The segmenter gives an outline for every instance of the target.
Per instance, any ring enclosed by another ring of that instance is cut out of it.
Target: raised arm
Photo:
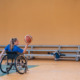
[[[28,42],[25,46],[24,50],[23,48],[23,53],[25,53],[28,47],[29,43]]]

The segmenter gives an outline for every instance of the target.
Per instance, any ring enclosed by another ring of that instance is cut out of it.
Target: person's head
[[[10,45],[11,51],[13,49],[14,45],[19,45],[19,42],[17,38],[12,38],[10,41]]]

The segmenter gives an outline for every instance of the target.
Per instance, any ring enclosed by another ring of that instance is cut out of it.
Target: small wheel
[[[8,59],[8,56],[6,55],[4,56],[3,57],[1,61],[1,71],[4,73],[9,73],[9,72],[12,67],[12,60]]]
[[[27,66],[27,62],[26,58],[22,55],[18,55],[20,56],[16,57],[15,64],[16,69],[18,73],[22,74],[26,73],[27,69],[28,69]]]

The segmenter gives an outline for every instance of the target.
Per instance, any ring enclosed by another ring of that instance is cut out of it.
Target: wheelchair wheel
[[[27,62],[26,58],[22,55],[20,55],[16,58],[15,63],[16,69],[18,73],[22,74],[26,73],[27,69],[28,69],[27,66]]]
[[[9,73],[9,72],[12,67],[12,60],[8,59],[8,56],[6,55],[4,56],[3,57],[1,61],[1,71],[4,73]]]

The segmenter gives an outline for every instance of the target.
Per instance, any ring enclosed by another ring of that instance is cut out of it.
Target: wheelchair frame
[[[14,66],[16,70],[16,72],[21,73],[19,74],[23,74],[26,73],[28,69],[27,64],[27,60],[25,56],[21,54],[19,54],[16,52],[10,52],[6,51],[6,55],[3,56],[1,62],[1,66],[0,67],[2,72],[5,73],[9,74],[9,72],[12,68]],[[7,67],[5,69],[4,71],[3,69],[4,67],[3,66]],[[6,61],[6,64],[3,65],[3,63],[5,63]],[[7,59],[6,60],[6,58],[7,58]],[[9,62],[10,61],[12,62]],[[20,68],[20,69],[19,70],[19,68]]]

